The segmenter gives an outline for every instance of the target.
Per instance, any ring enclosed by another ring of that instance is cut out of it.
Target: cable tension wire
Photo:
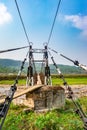
[[[75,60],[75,61],[71,59],[60,53],[53,49],[49,48],[50,50],[57,54],[70,61],[74,63],[74,65],[78,66],[86,71],[87,71],[87,66],[79,63],[79,61]]]
[[[6,52],[18,50],[28,48],[30,46],[25,46],[23,47],[15,48],[4,50],[0,50],[0,53],[5,53]]]
[[[58,3],[57,8],[53,22],[50,33],[49,35],[47,44],[49,44],[52,34],[55,23],[59,9],[61,2],[61,0],[58,0]]]
[[[17,1],[18,0],[15,0],[15,2],[19,16],[22,24],[25,35],[28,43],[30,46],[30,41],[25,27],[22,17],[20,11]]]

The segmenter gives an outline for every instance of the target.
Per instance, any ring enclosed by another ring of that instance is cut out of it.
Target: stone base
[[[60,86],[45,86],[41,88],[38,88],[40,89],[34,91],[31,93],[26,94],[26,98],[27,102],[31,105],[29,106],[33,106],[35,111],[40,110],[42,110],[47,109],[47,110],[60,108],[63,107],[64,107],[65,103],[65,90]]]

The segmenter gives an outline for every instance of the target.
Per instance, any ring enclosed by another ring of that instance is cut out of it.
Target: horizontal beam
[[[30,92],[32,92],[37,89],[43,87],[43,85],[34,85],[36,86],[31,86],[25,90],[23,90],[23,91],[19,93],[14,95],[13,99],[17,98],[21,96]],[[6,99],[1,99],[0,102],[1,105],[5,100]]]
[[[45,60],[32,60],[32,62],[45,62]]]
[[[47,51],[46,49],[31,49],[29,50],[33,53],[43,53]]]

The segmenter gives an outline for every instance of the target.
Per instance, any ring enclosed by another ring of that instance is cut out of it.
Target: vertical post
[[[29,86],[33,86],[34,85],[33,76],[33,69],[32,62],[33,58],[32,45],[30,45],[29,52],[29,64],[27,72],[27,77],[26,84],[27,88]]]
[[[47,45],[45,45],[44,48],[45,49],[44,53],[45,65],[45,85],[52,85],[51,77],[50,72],[50,68],[48,64],[48,52]]]

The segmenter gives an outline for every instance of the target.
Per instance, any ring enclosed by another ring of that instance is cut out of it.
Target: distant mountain
[[[0,73],[17,73],[20,68],[22,61],[7,59],[0,59]],[[87,73],[85,71],[80,68],[75,66],[65,65],[59,65],[61,64],[58,65],[60,69],[63,74],[82,74]],[[58,73],[57,72],[54,66],[55,65],[50,64],[51,73],[54,74]],[[41,70],[41,64],[37,63],[36,64],[36,68],[39,73]],[[27,71],[28,63],[25,63],[25,66],[23,72],[25,73]]]
[[[20,66],[21,62],[21,61],[14,60],[8,59],[0,59],[0,66],[7,67],[16,67]]]
[[[59,64],[58,66],[63,74],[85,74],[87,72],[85,71],[79,67],[67,65],[63,65]],[[57,72],[54,66],[52,65],[50,65],[51,73],[56,74],[54,73],[58,73]]]
[[[17,73],[21,66],[22,62],[22,61],[15,60],[9,59],[0,59],[0,73]],[[26,64],[25,65],[26,67]]]

